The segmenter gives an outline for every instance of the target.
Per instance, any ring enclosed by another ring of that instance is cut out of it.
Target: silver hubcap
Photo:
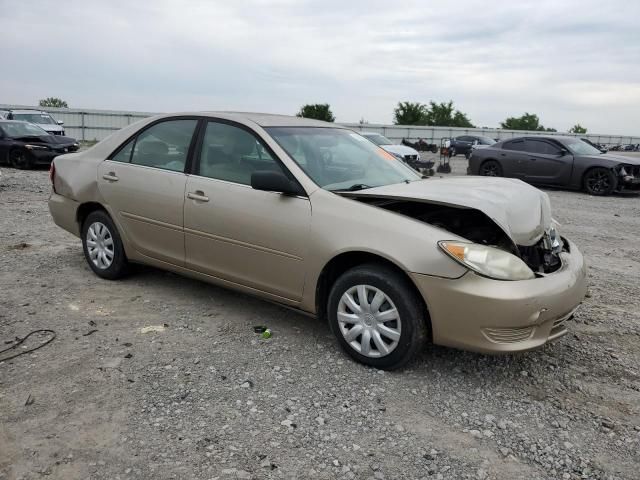
[[[89,256],[93,264],[100,269],[106,269],[110,267],[114,258],[114,244],[112,236],[107,227],[102,222],[94,222],[89,227],[87,231],[86,244]]]
[[[377,358],[388,355],[397,347],[401,334],[401,322],[399,312],[389,297],[382,291],[375,287],[367,285],[358,285],[352,287],[342,295],[338,307],[337,317],[340,330],[347,343],[355,350],[366,357]]]

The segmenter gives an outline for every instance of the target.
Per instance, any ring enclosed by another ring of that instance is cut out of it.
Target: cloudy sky
[[[45,96],[62,97],[73,107],[152,111],[201,110],[240,110],[294,114],[303,103],[329,102],[339,122],[357,121],[363,118],[372,123],[390,123],[397,101],[452,101],[478,126],[496,127],[505,117],[536,112],[544,125],[565,131],[578,121],[594,133],[640,134],[640,3],[636,0],[489,1],[267,0],[97,0],[0,0],[0,103],[33,104]]]

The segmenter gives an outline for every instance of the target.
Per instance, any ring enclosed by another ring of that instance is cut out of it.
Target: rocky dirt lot
[[[40,328],[55,329],[58,338],[37,352],[0,363],[0,479],[81,478],[108,479],[247,479],[251,478],[440,479],[638,479],[640,467],[640,197],[593,198],[576,192],[548,191],[562,232],[581,247],[590,265],[590,294],[563,339],[538,351],[512,356],[493,357],[430,346],[411,367],[391,373],[360,366],[341,353],[324,323],[247,296],[149,268],[140,268],[125,281],[111,282],[98,279],[85,264],[79,240],[54,226],[46,209],[49,190],[46,170],[22,172],[3,167],[0,182],[0,351],[14,338]],[[251,328],[257,324],[269,325],[274,337],[262,341]],[[140,334],[142,326],[164,325],[164,332]],[[465,161],[454,159],[455,172],[463,173]],[[42,337],[33,336],[25,343],[35,345]]]

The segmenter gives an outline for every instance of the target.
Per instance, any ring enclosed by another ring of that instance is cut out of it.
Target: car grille
[[[482,330],[485,336],[491,341],[495,343],[514,343],[524,341],[530,338],[535,327],[515,327],[513,328],[485,328]]]

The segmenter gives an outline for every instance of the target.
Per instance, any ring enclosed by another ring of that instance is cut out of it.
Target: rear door
[[[556,142],[544,139],[527,138],[526,141],[526,149],[528,156],[528,162],[525,180],[531,183],[554,185],[561,185],[568,184],[570,180],[573,166],[573,156],[565,150]]]
[[[510,141],[505,142],[498,154],[498,159],[503,169],[503,176],[523,179],[525,176],[528,163],[528,158],[525,152],[525,139],[515,139]]]
[[[177,265],[184,265],[184,199],[186,180],[185,167],[192,150],[198,120],[193,118],[179,118],[160,121],[141,131],[109,159],[101,163],[98,170],[98,185],[109,209],[123,229],[123,233],[137,251],[146,256]]]
[[[253,171],[273,170],[288,174],[287,170],[251,130],[237,124],[212,120],[207,123],[202,135],[194,172],[187,181],[184,209],[185,223],[186,267],[296,302],[301,298],[304,286],[305,262],[311,218],[311,205],[308,198],[288,196],[279,193],[255,190],[250,185]]]

